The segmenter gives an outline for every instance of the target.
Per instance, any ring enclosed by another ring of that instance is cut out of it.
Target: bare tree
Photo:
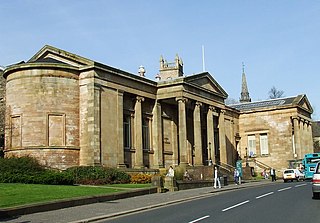
[[[280,98],[284,96],[284,91],[280,90],[279,90],[274,86],[273,86],[268,93],[269,95],[269,99],[273,99]]]
[[[225,103],[226,105],[237,104],[240,102],[233,98],[227,98],[225,101]]]

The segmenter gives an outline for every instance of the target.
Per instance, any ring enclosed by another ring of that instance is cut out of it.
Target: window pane
[[[249,135],[248,138],[248,146],[249,156],[255,156],[256,154],[256,148],[255,135]]]
[[[143,149],[146,150],[150,150],[150,140],[149,136],[150,138],[149,129],[149,121],[146,117],[144,120],[143,118],[143,124],[142,128],[143,132]]]
[[[267,134],[261,134],[260,137],[260,143],[261,155],[265,155],[269,154],[268,149],[268,138]]]
[[[124,134],[124,147],[126,148],[130,148],[131,146],[131,132],[130,121],[130,117],[129,115],[125,115],[123,120],[124,120],[123,126]]]

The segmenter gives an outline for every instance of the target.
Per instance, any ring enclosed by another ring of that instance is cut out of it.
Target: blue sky
[[[267,99],[269,90],[274,86],[283,91],[285,96],[293,96],[305,93],[314,109],[313,119],[320,120],[319,80],[320,68],[320,1],[280,0],[202,0],[197,1],[185,0],[164,0],[160,1],[142,0],[40,0],[9,0],[0,2],[0,65],[4,66],[29,59],[40,49],[47,44],[132,73],[137,73],[139,65],[144,65],[147,71],[147,77],[154,80],[159,68],[160,54],[170,63],[178,52],[183,61],[185,75],[202,72],[202,44],[205,49],[205,68],[226,91],[230,98],[239,100],[241,88],[242,62],[244,62],[249,92],[253,101]]]

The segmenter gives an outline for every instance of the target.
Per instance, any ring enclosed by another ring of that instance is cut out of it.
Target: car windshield
[[[285,170],[284,173],[294,173],[294,171],[292,170]]]

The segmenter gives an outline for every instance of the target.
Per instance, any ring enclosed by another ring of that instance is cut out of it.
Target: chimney
[[[144,66],[141,65],[139,68],[138,72],[141,77],[145,77],[146,70],[145,70]]]

